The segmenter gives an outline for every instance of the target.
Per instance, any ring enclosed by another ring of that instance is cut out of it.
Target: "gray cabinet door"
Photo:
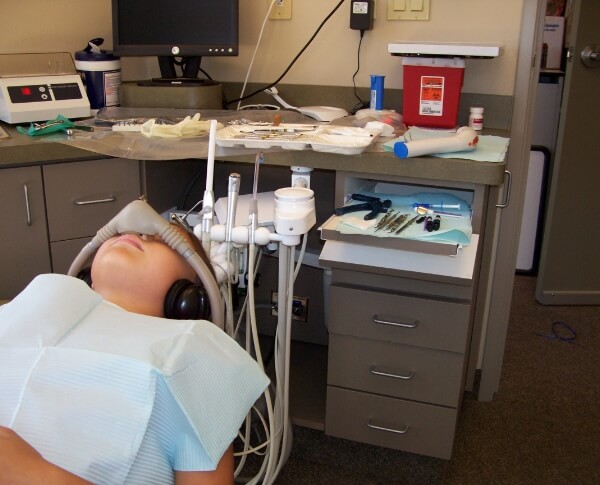
[[[140,183],[139,162],[135,160],[119,159],[104,159],[98,160],[47,165],[43,167],[50,241],[62,241],[92,236],[124,207],[140,196]]]
[[[37,274],[50,272],[50,260],[43,189],[41,171],[41,166],[0,170],[0,229],[2,237],[0,239],[0,299],[12,298],[22,290]]]

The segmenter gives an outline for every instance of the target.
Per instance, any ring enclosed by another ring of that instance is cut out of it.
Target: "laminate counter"
[[[266,151],[265,160],[266,165],[290,166],[295,165],[328,170],[376,174],[473,183],[494,186],[502,185],[504,178],[505,164],[433,157],[429,156],[409,159],[400,159],[391,153],[383,151],[380,144],[376,143],[360,155],[345,155],[307,150],[297,151],[274,149]],[[54,134],[43,137],[31,137],[18,133],[14,127],[3,124],[11,139],[0,140],[0,168],[11,168],[23,166],[105,158],[108,154],[87,150],[81,147],[84,143],[76,145],[69,141],[67,135]],[[254,163],[256,150],[244,149],[238,150],[218,147],[215,158],[219,160]],[[198,140],[198,154],[206,153],[207,137]],[[507,136],[506,132],[493,131],[489,133]]]

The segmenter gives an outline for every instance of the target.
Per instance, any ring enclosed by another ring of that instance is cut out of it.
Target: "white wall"
[[[504,46],[504,56],[494,60],[468,60],[463,92],[502,95],[513,94],[523,0],[431,0],[431,21],[386,21],[387,0],[376,0],[375,29],[365,34],[361,51],[361,67],[356,79],[357,86],[369,86],[369,74],[386,75],[385,88],[402,88],[401,58],[387,54],[387,43],[395,40],[414,41],[449,41],[499,43]],[[2,13],[0,17],[0,53],[75,51],[82,49],[91,37],[105,37],[105,48],[112,48],[110,0],[2,0]],[[341,86],[351,86],[353,74],[357,66],[358,32],[348,29],[350,2],[346,0],[281,83]],[[249,81],[270,83],[278,77],[339,0],[293,0],[293,17],[287,21],[268,21]],[[226,82],[243,81],[270,0],[240,0],[240,57],[227,59],[205,58],[202,66],[214,78]],[[155,59],[127,58],[122,60],[123,80],[143,79],[159,75]]]
[[[108,44],[112,47],[111,10],[111,0],[0,0],[0,53],[55,52],[73,52],[84,49],[88,40],[97,37],[103,37]]]

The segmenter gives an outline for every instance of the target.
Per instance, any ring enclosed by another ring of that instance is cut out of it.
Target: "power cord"
[[[360,70],[360,54],[361,50],[362,42],[365,32],[364,28],[363,30],[360,30],[360,38],[357,51],[357,68],[352,77],[353,86],[354,92],[355,97],[360,101],[352,108],[351,114],[354,114],[361,109],[368,108],[370,103],[361,99],[357,92],[356,84],[355,80],[356,76]]]
[[[551,334],[536,333],[537,336],[539,336],[551,339],[556,339],[562,342],[569,343],[575,343],[577,335],[574,329],[568,324],[564,321],[560,320],[552,323],[551,328]]]
[[[243,101],[263,92],[265,89],[269,89],[277,85],[287,74],[300,57],[313,41],[326,23],[341,6],[345,0],[340,0],[339,2],[325,18],[307,42],[298,53],[280,76],[273,82],[247,95],[243,95],[236,99],[227,102],[226,105],[228,106],[234,103]]]
[[[247,72],[242,88],[241,94],[239,99],[232,102],[238,101],[237,111],[241,109],[241,101],[247,98],[243,97],[252,67],[253,66],[255,57],[262,38],[266,23],[268,19],[270,13],[274,5],[276,0],[272,0],[268,8],[263,21],[259,35]]]

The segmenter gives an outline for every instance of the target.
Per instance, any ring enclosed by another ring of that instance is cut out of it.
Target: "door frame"
[[[546,0],[523,0],[520,41],[516,73],[510,133],[510,146],[507,156],[506,169],[511,182],[504,185],[510,188],[510,193],[499,193],[499,199],[510,198],[505,208],[490,207],[489,211],[494,233],[491,263],[487,281],[484,282],[486,289],[485,305],[486,323],[484,346],[478,396],[479,401],[491,401],[499,389],[513,290],[523,207],[524,203],[533,128],[534,110],[540,67]]]

